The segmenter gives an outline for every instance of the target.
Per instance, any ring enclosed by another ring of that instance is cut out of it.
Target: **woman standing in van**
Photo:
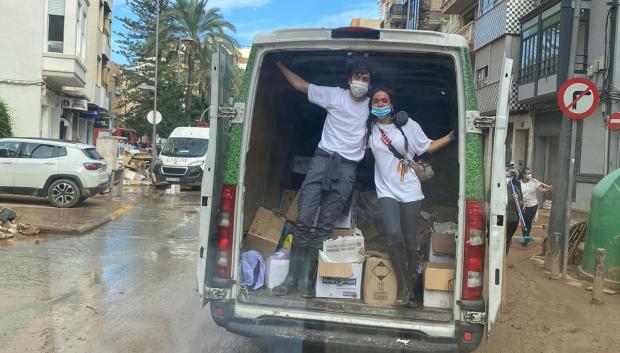
[[[394,125],[394,100],[392,92],[385,88],[377,88],[370,94],[370,106],[371,110],[367,123],[367,143],[375,158],[375,167],[374,178],[381,212],[386,228],[388,239],[388,250],[398,281],[397,303],[404,306],[413,302],[413,288],[417,275],[417,262],[418,234],[417,223],[421,210],[423,195],[420,182],[411,166],[414,157],[427,153],[431,154],[446,146],[456,138],[453,132],[437,140],[428,138],[418,123],[410,118],[401,128]],[[401,214],[404,219],[404,231],[401,227]],[[397,115],[407,114],[400,111]]]

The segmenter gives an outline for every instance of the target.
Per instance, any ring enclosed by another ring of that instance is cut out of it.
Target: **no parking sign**
[[[594,84],[590,81],[584,78],[579,77],[567,80],[559,89],[557,99],[559,107],[566,116],[571,119],[583,119],[589,116],[595,111],[599,101],[599,94]]]

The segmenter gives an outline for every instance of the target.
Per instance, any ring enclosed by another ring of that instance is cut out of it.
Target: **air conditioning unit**
[[[59,53],[63,53],[64,42],[60,41],[48,41],[48,47],[47,51],[50,52]]]
[[[115,94],[116,96],[120,96],[122,94],[122,90],[121,87],[115,87]]]

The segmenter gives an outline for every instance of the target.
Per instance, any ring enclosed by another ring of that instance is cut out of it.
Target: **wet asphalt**
[[[232,334],[214,324],[207,308],[201,308],[195,280],[196,261],[195,256],[199,224],[199,192],[185,192],[172,196],[146,188],[137,188],[124,194],[128,201],[136,202],[136,206],[118,219],[84,235],[54,235],[42,236],[37,244],[32,239],[0,243],[0,352],[208,352],[257,353],[265,350],[259,342]]]

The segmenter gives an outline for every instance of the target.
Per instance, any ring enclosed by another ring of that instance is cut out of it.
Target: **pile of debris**
[[[17,217],[16,212],[9,208],[0,208],[0,240],[3,240],[12,238],[16,235],[23,235],[28,236],[37,235],[40,233],[40,229],[36,226],[31,224],[26,224],[17,222]]]
[[[150,185],[149,171],[151,155],[147,153],[135,153],[137,154],[126,153],[123,159],[124,172],[123,179],[123,185]]]

